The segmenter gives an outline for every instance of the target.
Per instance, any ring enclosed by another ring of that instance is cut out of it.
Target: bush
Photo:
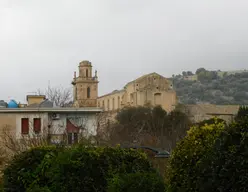
[[[31,149],[20,154],[15,156],[11,162],[8,166],[4,171],[4,188],[6,192],[9,191],[14,191],[25,192],[27,188],[28,189],[31,184],[36,182],[36,181],[41,183],[46,182],[45,178],[41,177],[41,173],[42,173],[46,170],[44,170],[47,166],[47,164],[42,164],[44,157],[46,160],[46,162],[48,162],[47,158],[48,159],[52,156],[54,156],[57,150],[55,147],[51,146],[48,146],[44,147],[39,147]]]
[[[40,187],[36,185],[37,186],[33,186],[33,187],[28,189],[27,192],[51,192],[51,189],[50,191],[48,187]]]
[[[217,191],[230,192],[228,191],[237,192],[243,192],[248,191],[248,118],[232,123],[219,137],[216,141],[212,151],[211,155],[206,156],[202,161],[200,166],[201,176],[196,179],[198,191],[208,192],[209,191]]]
[[[158,175],[154,173],[130,173],[132,174],[117,175],[111,179],[108,183],[108,187],[107,191],[110,192],[159,192],[165,192],[165,184],[162,178]]]
[[[53,163],[51,169],[47,173],[48,181],[47,185],[51,191],[56,191],[65,192],[69,191],[78,192],[85,191],[83,192],[100,191],[106,191],[107,185],[107,180],[113,177],[117,174],[121,174],[141,172],[151,172],[155,173],[155,171],[152,167],[145,154],[131,149],[127,149],[102,147],[93,147],[77,146],[65,151],[65,152],[59,154],[56,159]]]
[[[243,118],[247,118],[248,116],[248,107],[246,106],[240,106],[237,114],[235,118],[236,121],[242,120]]]
[[[204,120],[196,124],[199,126],[203,126],[207,124],[208,125],[214,124],[217,123],[222,123],[226,124],[226,123],[223,119],[217,118],[209,118],[211,119]]]
[[[145,154],[136,150],[130,149],[99,147],[88,147],[80,145],[65,149],[62,152],[55,147],[45,147],[35,148],[22,153],[14,158],[10,165],[7,168],[4,173],[4,185],[5,191],[42,191],[46,192],[50,191],[57,192],[55,191],[65,192],[70,191],[77,192],[85,191],[83,192],[92,191],[106,191],[108,178],[109,179],[113,178],[116,174],[126,174],[139,172],[156,173],[155,169],[152,167]]]
[[[196,185],[196,180],[198,176],[199,170],[199,165],[204,157],[208,155],[212,149],[216,139],[224,129],[225,126],[223,122],[218,122],[216,118],[214,123],[209,125],[199,126],[195,126],[191,128],[188,132],[186,137],[178,144],[173,152],[171,157],[169,161],[169,165],[167,173],[167,179],[169,191],[177,192],[178,191],[195,191]]]

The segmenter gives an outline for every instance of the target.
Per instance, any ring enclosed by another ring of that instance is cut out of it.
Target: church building
[[[106,111],[115,111],[127,106],[143,106],[149,104],[153,106],[160,105],[168,112],[172,111],[175,107],[177,102],[176,93],[173,88],[172,82],[160,75],[156,73],[152,73],[142,76],[137,79],[126,84],[122,90],[116,90],[108,94],[98,97],[98,83],[99,83],[96,70],[94,74],[96,75],[92,76],[92,67],[91,62],[87,61],[83,61],[79,63],[79,73],[78,77],[74,71],[74,78],[72,82],[73,86],[74,94],[74,107],[99,107]]]
[[[177,102],[176,93],[173,89],[173,85],[169,80],[162,76],[156,73],[151,73],[142,76],[126,84],[122,90],[116,90],[108,94],[102,96],[97,98],[98,107],[102,107],[104,111],[113,111],[118,110],[124,107],[130,106],[130,107],[150,105],[155,106],[159,105],[168,112],[172,111],[175,107]]]

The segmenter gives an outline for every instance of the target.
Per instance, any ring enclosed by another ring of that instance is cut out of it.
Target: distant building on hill
[[[198,80],[198,76],[196,75],[191,75],[189,76],[183,76],[184,81],[185,80],[192,81],[197,81]]]
[[[222,105],[204,104],[194,104],[190,105],[182,105],[181,109],[182,111],[183,112],[188,115],[192,122],[196,123],[201,121],[209,119],[215,117],[217,117],[224,120],[229,123],[230,122],[234,120],[234,118],[238,112],[240,106],[238,105]]]
[[[226,71],[219,71],[218,70],[217,75],[222,78],[226,75],[232,75],[240,73],[248,72],[248,70],[244,69],[245,70],[240,70]]]

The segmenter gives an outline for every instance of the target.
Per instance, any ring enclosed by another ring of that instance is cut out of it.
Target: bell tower
[[[74,78],[72,82],[73,88],[73,93],[74,107],[97,107],[98,89],[98,83],[99,83],[97,75],[97,71],[95,71],[95,75],[93,77],[92,74],[92,67],[91,62],[85,60],[79,63],[79,73],[78,77],[75,71],[74,74]]]

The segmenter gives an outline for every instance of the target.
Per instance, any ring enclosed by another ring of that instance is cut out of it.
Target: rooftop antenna
[[[50,86],[50,80],[48,80],[48,89]]]
[[[27,92],[28,94],[30,93],[36,95],[37,95],[37,92],[33,92],[35,91],[31,92]]]

